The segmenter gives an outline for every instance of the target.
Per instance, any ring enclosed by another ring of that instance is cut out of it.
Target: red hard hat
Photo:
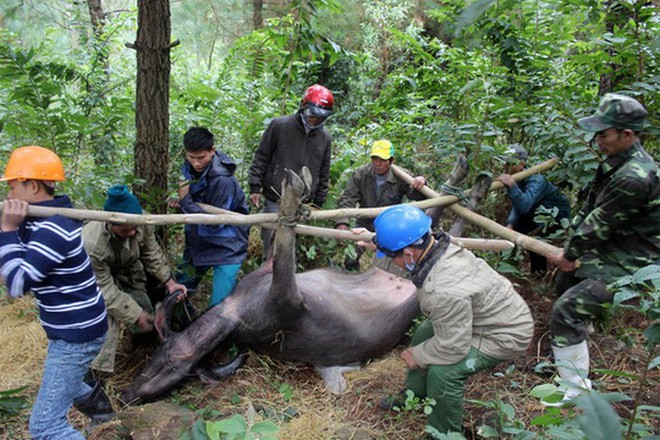
[[[325,119],[333,113],[334,99],[331,91],[325,87],[317,84],[315,84],[307,88],[303,96],[302,105],[303,108],[308,108],[314,116],[317,116]]]

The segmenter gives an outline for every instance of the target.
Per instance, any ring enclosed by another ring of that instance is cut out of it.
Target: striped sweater
[[[40,321],[49,339],[60,339],[70,342],[82,343],[95,339],[105,334],[107,330],[106,311],[104,300],[97,285],[90,261],[83,247],[81,236],[82,222],[56,215],[48,218],[26,218],[17,231],[0,232],[0,255],[1,273],[11,297],[18,297],[29,291],[34,293],[39,309]],[[67,196],[56,196],[54,199],[34,204],[40,206],[72,208],[70,200]]]

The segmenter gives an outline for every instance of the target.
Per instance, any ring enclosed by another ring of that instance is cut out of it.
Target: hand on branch
[[[17,230],[19,225],[23,222],[27,215],[28,207],[28,203],[22,200],[14,199],[8,199],[4,201],[2,216],[0,222],[0,229],[4,232],[14,231]]]
[[[426,179],[422,176],[418,176],[412,179],[411,186],[414,190],[419,190],[426,185]]]
[[[365,241],[361,240],[356,242],[356,245],[361,247],[372,251],[376,251],[376,245],[371,241]],[[359,235],[371,232],[367,229],[363,227],[359,227],[357,228],[353,228],[351,229],[351,233],[355,235]]]
[[[574,271],[577,267],[577,261],[569,261],[565,256],[563,251],[556,254],[547,256],[547,260],[551,263],[557,266],[561,271],[565,272],[569,272]]]
[[[515,185],[516,185],[516,183],[510,174],[501,174],[500,176],[495,179],[499,181],[506,186],[510,188],[511,187]]]
[[[259,193],[252,193],[249,195],[249,199],[252,204],[257,208],[260,208],[260,202],[261,194]]]

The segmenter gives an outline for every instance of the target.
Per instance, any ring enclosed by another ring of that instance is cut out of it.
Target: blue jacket
[[[49,339],[59,339],[75,343],[83,343],[102,336],[107,332],[106,308],[89,259],[83,247],[81,236],[82,225],[80,221],[57,215],[46,218],[26,218],[17,231],[0,232],[0,261],[8,292],[11,297],[18,297],[29,291],[34,293],[39,310],[40,321]],[[51,200],[33,204],[39,206],[72,208],[70,200],[67,196],[58,196]]]
[[[549,182],[541,175],[536,174],[529,177],[508,188],[507,192],[512,204],[512,208],[507,219],[507,224],[512,224],[515,228],[523,217],[534,216],[536,209],[540,206],[550,209],[557,207],[559,211],[557,219],[569,218],[571,213],[571,208],[567,199],[558,188]]]
[[[183,212],[188,213],[201,213],[205,212],[195,203],[199,202],[227,210],[244,214],[249,213],[246,201],[245,195],[233,173],[236,169],[236,165],[229,156],[216,150],[211,162],[197,179],[194,175],[194,170],[187,160],[181,168],[184,177],[191,182],[188,195],[180,200],[180,205]],[[249,226],[217,225],[185,225],[185,231],[186,243],[183,257],[196,267],[235,264],[241,264],[247,255],[247,250]]]

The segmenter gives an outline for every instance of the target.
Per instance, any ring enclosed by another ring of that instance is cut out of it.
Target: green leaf
[[[619,417],[606,400],[600,394],[593,392],[588,392],[581,395],[575,402],[577,406],[583,410],[583,414],[578,417],[578,422],[588,440],[617,440],[622,438],[622,429]]]
[[[500,438],[500,432],[495,429],[487,425],[480,425],[477,430],[477,434],[484,438]]]
[[[537,417],[536,417],[530,421],[530,424],[534,426],[542,426],[557,425],[563,422],[563,417],[561,414],[547,412]]]
[[[244,434],[247,430],[247,424],[243,416],[239,415],[235,415],[230,418],[215,422],[207,422],[207,431],[209,431],[209,425],[220,432],[228,434]]]
[[[261,421],[263,422],[258,422],[253,425],[251,429],[251,432],[267,435],[271,435],[279,432],[280,428],[275,424],[271,422],[267,421]]]

